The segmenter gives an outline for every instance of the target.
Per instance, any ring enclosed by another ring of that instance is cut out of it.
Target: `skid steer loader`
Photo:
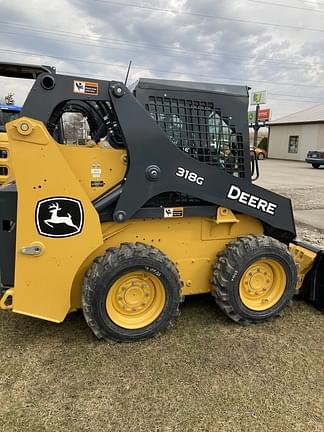
[[[178,314],[180,304],[187,295],[211,293],[222,311],[231,319],[240,324],[260,323],[278,316],[300,290],[320,310],[324,305],[323,252],[310,245],[297,241],[291,200],[252,184],[247,119],[248,87],[161,80],[141,79],[130,89],[120,82],[60,75],[54,69],[13,64],[2,67],[13,76],[23,77],[25,67],[34,73],[35,82],[26,100],[19,118],[6,124],[7,142],[2,143],[14,172],[14,179],[0,188],[0,308],[59,323],[72,311],[82,309],[87,323],[97,338],[132,341],[151,337],[170,327]],[[72,110],[83,112],[88,122],[92,145],[64,145],[58,132],[62,113]]]

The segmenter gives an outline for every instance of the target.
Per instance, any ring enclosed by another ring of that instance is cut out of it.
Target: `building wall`
[[[295,124],[287,125],[274,125],[270,127],[270,133],[268,153],[269,158],[274,158],[296,160],[305,160],[306,155],[309,150],[324,148],[324,123],[319,124],[305,124],[299,125]],[[298,153],[288,153],[289,136],[299,136],[298,145]]]
[[[324,123],[323,123],[319,125],[319,129],[318,142],[318,148],[324,148]]]

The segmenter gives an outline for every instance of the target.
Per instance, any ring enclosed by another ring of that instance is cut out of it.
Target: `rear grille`
[[[9,286],[14,286],[15,261],[16,239],[17,193],[15,184],[11,183],[0,188],[0,245],[1,243],[0,252],[0,270],[1,278],[0,285]]]
[[[243,138],[241,133],[236,133],[235,126],[230,123],[230,118],[222,116],[220,109],[216,108],[212,102],[208,102],[175,98],[150,96],[149,101],[145,106],[152,117],[175,145],[195,159],[212,166],[216,166],[236,176],[244,176],[244,167]]]
[[[8,151],[6,149],[0,148],[0,159],[7,159],[8,157]]]
[[[8,167],[4,166],[0,166],[0,176],[8,176]]]

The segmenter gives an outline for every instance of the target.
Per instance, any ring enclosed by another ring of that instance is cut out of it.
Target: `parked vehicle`
[[[320,167],[320,165],[324,165],[324,148],[317,150],[312,150],[308,151],[305,161],[312,164],[312,167],[316,169]]]
[[[255,152],[256,156],[258,160],[262,160],[266,158],[267,158],[267,151],[258,147],[252,147],[254,146],[250,147],[250,150]]]
[[[5,123],[9,121],[14,120],[19,114],[21,110],[21,106],[11,105],[1,105],[0,103],[0,132],[5,132]]]

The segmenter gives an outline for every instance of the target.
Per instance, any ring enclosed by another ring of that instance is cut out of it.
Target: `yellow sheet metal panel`
[[[108,248],[117,247],[124,242],[132,243],[139,242],[152,245],[165,253],[177,266],[184,284],[182,295],[205,293],[210,292],[210,282],[212,267],[217,259],[217,253],[222,250],[229,241],[240,235],[257,234],[263,234],[262,224],[256,219],[243,215],[238,215],[236,224],[216,224],[216,219],[208,217],[198,217],[166,219],[134,219],[122,224],[111,222],[102,224],[104,244],[90,256],[81,266],[73,282],[71,298],[71,308],[76,309],[81,308],[81,289],[84,276],[86,271],[92,263],[96,256],[103,255]],[[210,226],[214,228],[210,231]]]
[[[300,289],[303,283],[304,279],[306,275],[311,269],[317,255],[315,252],[309,250],[302,246],[291,243],[289,246],[289,250],[292,254],[297,267],[297,284],[296,289]]]
[[[58,322],[63,320],[71,307],[71,287],[81,265],[103,242],[99,219],[86,192],[80,184],[62,153],[42,123],[31,119],[21,118],[7,124],[7,128],[18,191],[15,285],[13,300],[13,311]],[[64,237],[51,237],[44,235],[45,229],[50,232],[51,226],[62,231],[72,231],[76,234]],[[68,197],[67,203],[78,211],[79,222],[66,211],[58,210],[59,206]],[[35,255],[31,254],[35,247],[40,253]],[[40,216],[43,211],[47,218]]]
[[[125,150],[118,150],[111,147],[106,148],[98,145],[94,147],[87,147],[83,145],[58,145],[59,149],[70,166],[75,176],[91,200],[93,200],[106,192],[122,181],[125,175],[127,165],[126,160],[126,154]]]
[[[3,132],[0,132],[0,142],[6,142],[8,141],[7,134]]]
[[[237,223],[223,224],[217,224],[213,218],[197,217],[166,219],[131,220],[122,230],[123,225],[117,225],[113,223],[107,223],[103,225],[103,236],[105,240],[105,250],[109,247],[115,247],[124,242],[140,242],[153,245],[165,253],[177,266],[184,284],[183,293],[185,295],[209,292],[212,267],[217,259],[217,253],[224,248],[229,241],[236,238],[240,235],[257,234],[263,234],[262,224],[257,220],[249,216],[239,215]]]

